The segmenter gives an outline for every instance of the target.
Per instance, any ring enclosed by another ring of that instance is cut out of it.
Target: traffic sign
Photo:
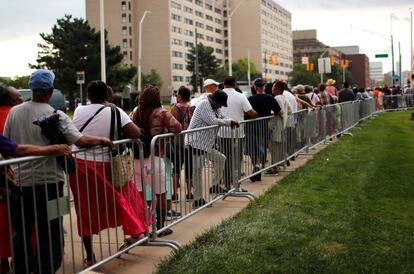
[[[82,85],[80,84],[85,84],[85,72],[83,71],[77,71],[76,74],[77,84]]]
[[[327,58],[319,58],[318,61],[318,70],[320,74],[329,73],[331,73],[331,58],[329,57],[325,57]]]
[[[376,53],[375,58],[388,58],[388,54],[377,54]]]

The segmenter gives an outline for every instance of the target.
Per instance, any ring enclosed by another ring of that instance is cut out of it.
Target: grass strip
[[[193,242],[161,263],[158,268],[158,273],[368,273],[414,273],[414,122],[409,120],[410,112],[383,113],[377,118],[362,125],[362,130],[353,130],[354,138],[345,136],[321,152],[305,165],[286,177],[239,214],[199,237]]]

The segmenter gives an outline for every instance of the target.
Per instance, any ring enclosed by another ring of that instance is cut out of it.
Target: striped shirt
[[[193,115],[188,130],[193,129],[211,126],[214,125],[226,126],[230,126],[232,120],[224,117],[220,109],[214,110],[211,106],[210,102],[207,98],[207,100],[202,100],[196,108]],[[185,139],[185,144],[197,149],[205,151],[209,151],[213,148],[217,134],[217,129],[208,129],[186,134]]]

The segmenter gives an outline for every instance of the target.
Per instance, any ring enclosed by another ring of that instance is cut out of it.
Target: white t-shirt
[[[102,137],[111,138],[110,134],[111,120],[111,107],[107,107],[92,119],[90,123],[86,126],[82,132],[82,134]],[[91,105],[81,106],[75,109],[73,120],[73,124],[78,130],[104,105],[100,104],[89,104]],[[109,152],[107,148],[104,148],[104,150],[100,149],[96,150],[95,153],[92,151],[86,153],[86,159],[91,161],[95,160],[101,162],[110,162]],[[119,111],[120,111],[121,125],[123,127],[127,124],[132,122],[128,116],[122,109],[118,107]],[[84,153],[76,154],[76,158],[85,159]]]
[[[232,88],[226,88],[222,90],[228,95],[227,102],[227,107],[222,107],[221,110],[224,116],[236,121],[244,121],[244,113],[252,110],[252,107],[246,96],[238,92]],[[219,132],[219,136],[226,138],[231,138],[231,132],[222,127]],[[244,138],[244,131],[242,127],[240,127],[236,136],[236,138]]]
[[[202,94],[198,97],[194,98],[190,101],[190,105],[193,106],[197,107],[201,102],[202,100],[207,99],[207,98],[210,93],[204,93]]]
[[[283,90],[283,95],[287,100],[291,108],[293,114],[294,113],[298,111],[298,109],[296,99],[294,95],[290,92],[286,90],[284,92]]]

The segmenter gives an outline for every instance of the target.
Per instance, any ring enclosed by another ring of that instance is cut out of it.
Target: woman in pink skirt
[[[104,229],[122,226],[125,235],[132,236],[126,241],[133,242],[137,240],[149,229],[145,217],[144,203],[132,180],[121,187],[115,187],[111,179],[111,162],[110,151],[104,147],[90,151],[75,154],[77,172],[70,174],[70,183],[74,198],[75,207],[77,214],[78,232],[82,239],[87,255],[84,261],[85,266],[89,266],[96,262],[92,246],[92,235],[97,234]],[[92,104],[79,107],[75,110],[73,124],[84,134],[110,138],[114,140],[116,129],[117,120],[120,120],[122,138],[137,139],[140,135],[139,128],[134,124],[123,110],[107,103],[107,85],[101,81],[92,81],[87,88],[87,95]],[[114,128],[111,133],[111,123]]]

